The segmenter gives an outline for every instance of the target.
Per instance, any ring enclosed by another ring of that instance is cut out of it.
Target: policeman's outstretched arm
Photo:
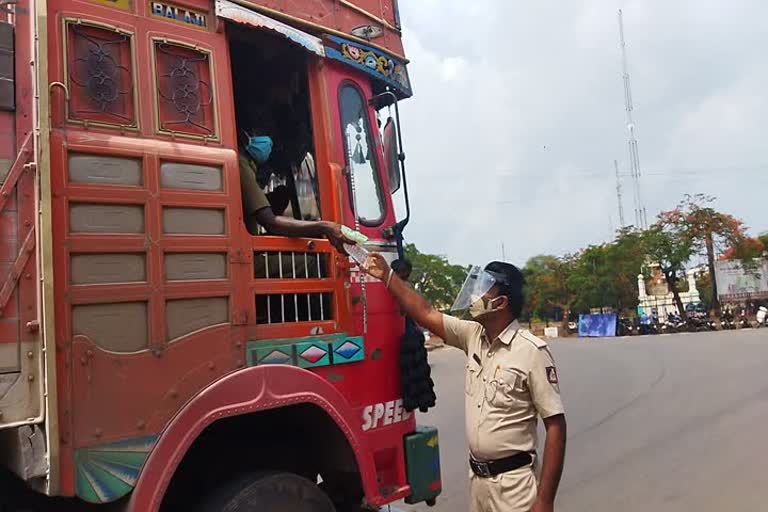
[[[377,253],[371,253],[368,260],[364,266],[364,270],[369,274],[385,283],[390,293],[400,305],[408,316],[412,318],[416,323],[425,328],[440,338],[445,339],[445,331],[443,321],[443,315],[412,288],[399,278],[392,270],[384,257]]]
[[[564,414],[557,414],[543,419],[546,434],[541,475],[536,502],[530,512],[550,512],[554,510],[554,501],[563,470],[566,442],[567,428]]]

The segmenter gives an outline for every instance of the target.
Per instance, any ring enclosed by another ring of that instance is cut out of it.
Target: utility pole
[[[624,212],[623,207],[622,192],[618,164],[617,160],[614,160],[615,173],[616,179],[616,190],[618,206],[619,218],[620,227],[623,228],[625,227]]]
[[[624,38],[623,19],[622,10],[618,9],[618,20],[620,43],[622,58],[622,75],[624,86],[624,90],[627,128],[629,133],[628,147],[630,167],[634,188],[634,203],[635,225],[641,229],[647,229],[647,217],[640,190],[640,178],[641,174],[640,170],[638,144],[635,134],[635,124],[633,118],[633,104],[626,52],[626,46]]]

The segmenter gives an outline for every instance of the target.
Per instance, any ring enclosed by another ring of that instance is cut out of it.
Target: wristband
[[[391,267],[389,270],[389,272],[386,281],[386,288],[389,289],[390,287],[390,286],[394,272]]]

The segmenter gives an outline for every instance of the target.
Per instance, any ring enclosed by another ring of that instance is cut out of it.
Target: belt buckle
[[[477,475],[485,478],[489,478],[492,476],[489,463],[473,460],[473,463],[475,467],[475,471],[479,474]]]

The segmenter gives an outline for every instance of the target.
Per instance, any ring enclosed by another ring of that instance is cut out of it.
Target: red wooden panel
[[[157,245],[166,252],[228,252],[231,247],[231,243],[226,237],[210,235],[205,238],[182,235],[166,235]]]
[[[138,189],[134,187],[106,186],[82,185],[70,185],[68,188],[68,195],[71,201],[83,203],[99,203],[122,204],[142,204],[149,198],[149,194],[146,190]]]
[[[208,137],[216,137],[216,121],[214,117],[214,93],[212,88],[210,54],[187,47],[161,41],[155,41],[154,46],[156,65],[156,78],[157,84],[159,129],[163,131],[177,132]]]
[[[0,112],[0,160],[8,160],[13,161],[16,156],[16,145],[15,124],[16,122],[14,113],[10,112]]]
[[[335,321],[314,321],[310,322],[295,322],[280,324],[249,326],[248,339],[267,340],[309,336],[318,331],[327,334],[337,332],[338,326]]]
[[[141,283],[134,284],[117,284],[79,285],[70,286],[69,295],[71,304],[93,304],[102,303],[125,302],[146,301],[149,297],[152,290],[148,285]]]
[[[348,35],[356,28],[363,26],[374,26],[383,29],[382,34],[367,43],[374,44],[398,56],[403,56],[403,49],[397,4],[398,0],[251,0],[251,2],[262,8],[275,17],[287,17],[304,24],[308,28],[317,30],[317,26]]]
[[[316,280],[310,279],[283,280],[275,279],[259,279],[254,281],[251,288],[255,294],[283,294],[306,293],[334,292],[335,281],[332,279]]]
[[[134,101],[133,68],[131,49],[131,36],[109,28],[91,26],[70,21],[67,25],[67,68],[70,93],[69,110],[69,117],[74,120],[133,126],[137,125]]]
[[[0,215],[0,231],[3,240],[18,240],[17,229],[17,216],[16,212],[11,212],[3,211]]]
[[[113,354],[98,350],[86,337],[78,336],[73,342],[72,360],[75,367],[73,374],[73,393],[78,399],[73,408],[74,445],[80,447],[160,432],[183,404],[203,387],[235,368],[237,357],[230,340],[230,326],[215,326],[192,334],[183,339],[169,345],[160,353],[144,352],[136,354]]]
[[[18,254],[19,246],[19,242],[16,236],[15,230],[10,232],[0,231],[0,263],[7,263],[11,264],[15,261]],[[5,215],[12,215],[7,213]],[[13,215],[15,215],[14,211]]]
[[[5,343],[17,343],[19,340],[19,325],[17,316],[12,318],[6,318],[0,319],[0,344]],[[16,302],[15,294],[11,298],[12,303]]]
[[[0,319],[14,319],[14,322],[18,322],[19,313],[18,296],[18,289],[12,293],[6,306],[1,312]],[[0,268],[1,275],[6,276],[10,274],[10,270],[13,265],[2,265]]]

